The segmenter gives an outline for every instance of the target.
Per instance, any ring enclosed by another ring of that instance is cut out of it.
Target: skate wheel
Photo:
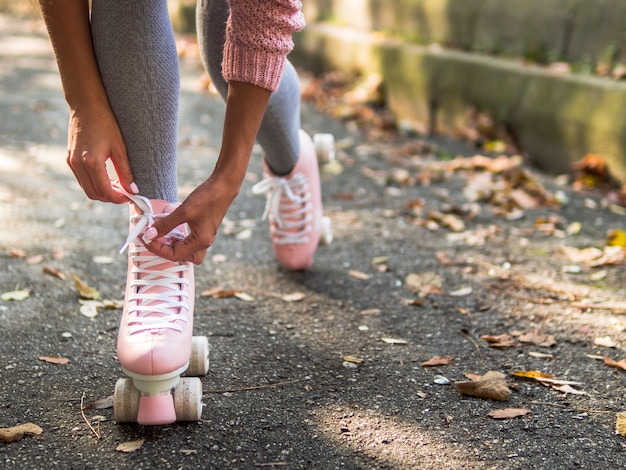
[[[335,154],[334,135],[326,133],[321,134],[316,134],[313,136],[313,140],[315,147],[318,163],[326,164],[331,162],[335,160]]]
[[[200,420],[202,411],[202,387],[201,380],[196,377],[185,377],[180,380],[174,390],[174,405],[177,421],[196,421]]]
[[[330,218],[326,216],[322,217],[321,230],[320,240],[319,244],[323,246],[330,245],[333,239],[332,223]]]
[[[186,376],[191,377],[199,377],[207,375],[209,367],[209,348],[208,339],[204,336],[194,336],[192,339],[192,346],[190,360],[188,368],[185,373]]]
[[[139,402],[141,393],[134,387],[131,379],[127,378],[121,378],[116,382],[114,394],[114,415],[117,423],[121,423],[136,422],[139,408]]]

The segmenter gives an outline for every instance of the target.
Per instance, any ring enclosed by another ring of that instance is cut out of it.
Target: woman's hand
[[[204,260],[207,250],[212,244],[219,228],[229,208],[239,191],[241,180],[228,181],[231,178],[221,178],[215,174],[194,190],[179,207],[168,216],[156,219],[154,224],[144,234],[143,239],[150,251],[166,259],[174,261],[188,261],[198,265]],[[187,223],[191,233],[183,240],[171,245],[160,241],[159,237],[165,235],[180,225]]]
[[[127,191],[134,194],[138,193],[128,161],[124,142],[115,118],[108,108],[102,111],[90,109],[80,113],[71,111],[68,135],[68,152],[66,160],[83,190],[90,199],[106,202],[121,203],[128,202],[127,198],[111,188],[111,181],[117,179]],[[116,174],[112,178],[108,173],[106,163],[110,159],[113,164]]]

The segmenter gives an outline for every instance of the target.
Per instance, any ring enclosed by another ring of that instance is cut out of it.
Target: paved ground
[[[469,150],[457,142],[429,142],[398,138],[373,145],[355,128],[306,108],[302,124],[310,132],[333,132],[340,144],[341,174],[323,173],[326,210],[334,222],[336,241],[320,250],[314,267],[304,274],[280,271],[273,259],[265,222],[259,220],[265,202],[250,195],[250,187],[261,175],[260,152],[256,151],[249,177],[204,265],[196,269],[198,292],[217,287],[243,291],[252,299],[197,297],[196,330],[210,338],[212,370],[203,381],[205,407],[202,422],[150,428],[115,424],[110,406],[87,406],[110,396],[120,372],[114,353],[119,309],[100,309],[93,319],[82,314],[72,273],[100,292],[103,299],[120,299],[125,279],[125,258],[115,253],[125,238],[127,209],[87,201],[64,163],[66,110],[47,40],[37,24],[0,18],[0,293],[28,290],[25,300],[0,300],[0,428],[30,422],[42,427],[43,433],[0,445],[0,460],[5,468],[499,468],[620,468],[626,465],[626,440],[614,433],[616,414],[624,409],[623,394],[626,372],[604,364],[600,357],[624,358],[624,265],[592,268],[564,257],[561,247],[604,247],[607,230],[623,228],[625,217],[605,206],[599,193],[580,194],[544,175],[534,174],[535,181],[568,202],[561,208],[540,205],[515,221],[496,214],[492,202],[466,206],[472,172],[440,173],[430,155],[443,156]],[[209,173],[218,149],[223,106],[216,98],[199,90],[199,66],[191,58],[183,63],[180,182],[182,197]],[[483,375],[490,370],[504,374],[512,394],[503,402],[459,394],[455,385],[471,373]],[[533,380],[514,378],[511,372],[537,370],[576,383],[560,391]],[[454,215],[454,205],[466,228],[453,232],[433,211]],[[487,414],[505,408],[529,409],[525,416],[498,421]],[[482,336],[512,334],[514,347],[492,348]],[[421,365],[434,356],[456,356],[451,364],[429,367]],[[401,182],[419,173],[440,180],[429,185]],[[126,453],[116,450],[120,444],[144,440],[137,450]],[[611,349],[593,343],[607,335],[616,344]],[[288,302],[281,297],[298,292],[303,300]],[[68,358],[67,364],[55,364],[39,358]]]

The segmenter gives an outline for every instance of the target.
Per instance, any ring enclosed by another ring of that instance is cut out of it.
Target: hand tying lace
[[[271,216],[277,228],[273,232],[274,242],[280,244],[308,243],[309,238],[308,234],[312,231],[312,221],[310,196],[307,179],[302,173],[297,173],[288,179],[280,177],[267,177],[252,187],[253,194],[266,194],[267,198],[263,219]]]

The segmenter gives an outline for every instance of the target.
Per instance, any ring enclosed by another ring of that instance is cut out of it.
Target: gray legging
[[[175,43],[167,8],[167,0],[134,1],[124,0],[93,0],[91,20],[92,36],[99,68],[110,102],[119,124],[125,143],[133,174],[142,196],[176,203],[177,197],[176,161],[179,87],[179,66]],[[263,149],[268,166],[278,175],[288,174],[296,163],[299,152],[298,132],[300,127],[300,94],[298,77],[292,65],[287,61],[279,89],[272,95],[257,138]],[[199,0],[197,8],[197,20],[198,38],[203,61],[221,97],[226,98],[227,85],[222,76],[221,67],[228,9],[227,0]]]

